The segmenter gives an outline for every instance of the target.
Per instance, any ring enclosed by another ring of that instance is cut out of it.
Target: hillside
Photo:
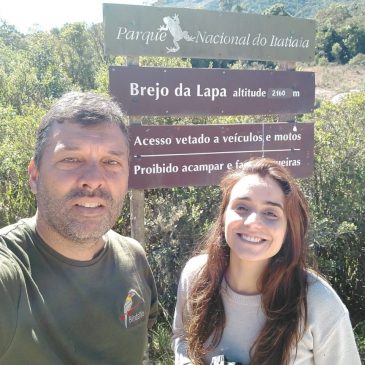
[[[157,6],[183,7],[184,8],[198,8],[210,10],[219,10],[223,9],[228,10],[234,6],[238,5],[242,8],[244,12],[261,13],[266,9],[275,4],[280,3],[284,5],[286,11],[293,16],[308,18],[314,18],[315,15],[319,10],[328,8],[332,4],[344,4],[350,8],[354,4],[363,2],[363,0],[356,2],[352,0],[271,0],[263,0],[261,1],[251,0],[174,0],[158,0],[152,3]]]
[[[239,5],[243,12],[263,13],[267,9],[278,3],[283,4],[285,11],[294,16],[316,19],[318,23],[316,41],[316,62],[319,66],[297,65],[297,69],[312,71],[316,73],[316,99],[332,100],[337,95],[354,91],[365,91],[365,67],[364,56],[354,64],[347,63],[358,54],[365,55],[365,0],[354,1],[350,0],[265,0],[258,1],[251,0],[148,0],[156,6],[165,6],[191,8],[198,8],[210,10],[238,10],[234,7]]]
[[[329,66],[323,66],[303,67],[302,70],[315,72],[316,88],[316,98],[318,99],[335,101],[341,94],[356,91],[365,91],[365,66],[345,65],[331,65]]]

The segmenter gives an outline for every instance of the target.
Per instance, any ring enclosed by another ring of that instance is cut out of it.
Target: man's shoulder
[[[140,243],[136,240],[130,237],[120,235],[120,234],[110,229],[107,233],[107,237],[111,245],[112,249],[117,250],[122,250],[124,253],[129,252],[133,255],[140,255],[145,256],[145,252],[144,249]]]
[[[15,223],[4,227],[0,228],[0,237],[4,239],[11,240],[19,240],[23,239],[27,236],[34,231],[34,218],[24,218],[26,219],[22,219]]]
[[[4,295],[11,296],[14,290],[19,290],[20,280],[23,277],[21,269],[19,265],[19,261],[16,256],[6,245],[2,245],[0,241],[0,294],[0,299],[2,296],[4,300]],[[4,288],[7,293],[1,292]]]
[[[0,282],[2,283],[7,282],[11,282],[19,279],[19,275],[20,271],[19,266],[15,260],[9,255],[0,248]]]
[[[107,234],[110,249],[109,254],[113,255],[114,259],[126,270],[135,274],[139,273],[140,277],[144,277],[151,281],[150,285],[154,287],[153,280],[151,270],[149,265],[145,251],[141,244],[136,240],[132,238],[120,235],[114,231],[109,231]]]
[[[36,239],[34,219],[30,218],[26,218],[19,221],[18,222],[0,229],[0,255],[4,257],[7,256],[12,258],[13,260],[17,261],[20,260],[27,268],[29,265],[28,252],[29,248],[33,246]]]

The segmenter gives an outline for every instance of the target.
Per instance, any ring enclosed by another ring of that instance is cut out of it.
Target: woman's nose
[[[261,222],[259,215],[257,212],[250,212],[246,217],[244,221],[244,223],[248,225],[251,224],[260,224]]]

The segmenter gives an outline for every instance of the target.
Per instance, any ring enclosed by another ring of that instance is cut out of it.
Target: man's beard
[[[56,232],[66,239],[81,244],[86,244],[98,241],[108,230],[112,228],[121,212],[124,198],[122,195],[117,201],[113,199],[110,193],[101,188],[91,192],[79,188],[71,190],[67,195],[60,198],[55,198],[49,190],[40,182],[38,182],[36,199],[37,198],[38,211],[43,220]],[[98,217],[80,217],[76,212],[72,212],[71,208],[67,203],[73,199],[83,197],[98,197],[102,199],[105,211],[104,214]]]

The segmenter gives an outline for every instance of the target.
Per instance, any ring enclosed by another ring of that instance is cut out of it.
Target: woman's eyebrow
[[[272,201],[263,201],[263,204],[277,207],[281,209],[282,210],[284,210],[283,204]],[[243,196],[239,197],[238,197],[234,200],[240,200],[247,201],[251,202],[253,199],[249,197]]]

